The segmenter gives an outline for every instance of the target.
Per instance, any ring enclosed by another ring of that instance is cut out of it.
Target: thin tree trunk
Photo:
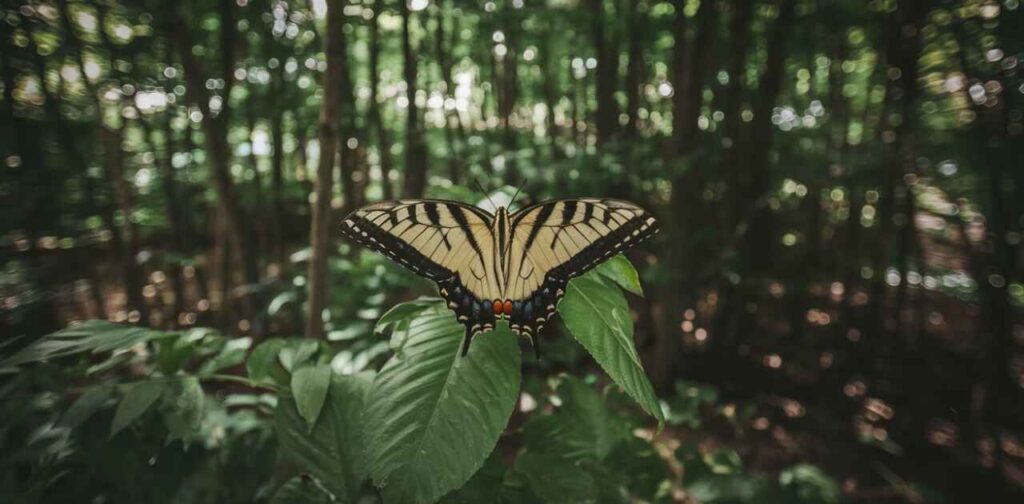
[[[169,118],[171,108],[163,113],[163,142],[162,151],[157,148],[157,132],[145,118],[141,118],[137,121],[143,132],[143,140],[148,150],[157,155],[157,166],[161,179],[160,183],[165,201],[165,210],[171,229],[171,235],[168,250],[180,257],[169,264],[174,300],[172,306],[173,313],[169,327],[178,328],[178,318],[185,310],[184,300],[185,296],[184,281],[180,258],[185,257],[184,234],[180,203],[181,195],[177,185],[172,159],[174,153],[172,131]]]
[[[641,100],[641,84],[644,72],[644,38],[642,34],[646,28],[647,22],[646,16],[640,9],[638,0],[629,0],[629,56],[625,86],[626,87],[627,105],[626,113],[628,117],[626,129],[626,136],[632,139],[637,137],[639,129],[639,111]]]
[[[403,188],[403,196],[407,198],[419,198],[423,196],[426,186],[428,169],[423,134],[420,126],[418,108],[416,104],[417,78],[417,62],[411,38],[411,15],[406,1],[399,1],[399,9],[402,20],[402,42],[404,78],[406,82],[406,97],[408,101],[406,120],[405,173]]]
[[[729,59],[727,69],[729,80],[724,89],[723,110],[724,114],[722,143],[723,147],[722,164],[726,186],[726,193],[722,207],[726,229],[734,229],[740,216],[733,212],[739,207],[741,172],[745,170],[741,163],[741,150],[750,142],[745,137],[741,113],[744,93],[744,79],[747,61],[747,55],[751,40],[753,9],[753,2],[749,0],[733,0],[731,7],[729,30],[730,38],[728,47]]]
[[[596,90],[597,107],[596,111],[597,143],[599,147],[608,141],[617,130],[618,120],[618,109],[614,96],[616,85],[618,70],[617,60],[606,38],[605,31],[606,16],[605,15],[604,0],[588,0],[590,13],[593,17],[592,33],[597,62]]]
[[[227,137],[231,82],[234,76],[227,70],[228,62],[223,65],[223,77],[226,77],[222,106],[216,116],[209,106],[210,95],[205,86],[206,80],[204,68],[192,51],[194,44],[189,29],[176,8],[169,8],[167,12],[171,38],[176,48],[183,67],[188,99],[197,105],[202,115],[201,120],[211,172],[217,196],[217,206],[224,222],[223,231],[235,263],[243,266],[244,281],[253,284],[258,283],[258,267],[252,255],[245,252],[248,247],[245,223],[230,170],[231,152]],[[234,25],[222,20],[222,28],[232,33],[222,35],[222,58],[233,63],[233,39]],[[230,273],[221,279],[221,294],[226,306],[230,293]],[[234,11],[229,5],[223,10]],[[230,0],[220,0],[229,4]]]
[[[309,315],[306,336],[310,338],[324,338],[324,329],[322,314],[326,304],[327,286],[327,259],[331,225],[331,214],[332,178],[338,142],[339,115],[341,110],[343,72],[347,71],[342,66],[345,60],[342,26],[343,22],[342,2],[338,0],[328,1],[325,46],[327,67],[321,84],[324,91],[318,127],[320,154],[314,188],[315,200],[312,207],[312,215],[310,232],[312,253],[308,269],[309,289],[308,299]]]
[[[886,85],[885,112],[886,121],[880,131],[880,138],[882,145],[882,183],[878,208],[879,232],[873,263],[874,273],[871,292],[871,312],[874,318],[873,324],[876,335],[888,333],[886,301],[887,296],[886,277],[891,251],[892,238],[906,223],[896,223],[895,211],[907,196],[907,188],[903,181],[904,175],[913,171],[914,162],[910,137],[914,123],[916,101],[919,94],[917,82],[921,44],[920,32],[926,11],[921,0],[902,1],[899,8],[888,14],[885,20],[886,62],[890,68],[897,68],[900,74],[895,78],[890,77]]]
[[[556,119],[556,105],[557,101],[555,87],[557,82],[558,68],[557,61],[554,61],[551,55],[554,50],[554,35],[552,26],[549,22],[544,31],[545,44],[539,51],[539,63],[543,72],[542,79],[542,92],[545,106],[547,111],[546,116],[546,134],[549,142],[551,159],[558,161],[564,158],[564,153],[558,144],[560,132]]]
[[[283,116],[284,106],[276,106],[273,111],[271,117],[271,138],[272,148],[271,171],[271,196],[272,202],[270,219],[272,248],[271,257],[282,268],[287,262],[284,227],[285,212],[284,195],[284,152],[283,139],[284,135]],[[286,86],[283,77],[283,65],[279,65],[277,74],[274,81],[274,95],[279,104],[283,105],[287,102],[283,94]]]
[[[448,157],[449,177],[452,183],[458,186],[461,182],[464,166],[462,149],[465,145],[464,129],[458,111],[444,106],[444,114],[446,119],[444,131]],[[446,100],[454,96],[455,87],[452,74],[453,70],[451,55],[455,48],[454,43],[458,35],[454,27],[451,39],[451,44],[446,50],[445,45],[445,13],[447,9],[445,0],[438,0],[436,13],[435,48],[439,71],[445,84],[445,94]],[[457,128],[454,132],[452,126],[453,121]],[[457,138],[455,132],[459,133]]]
[[[369,119],[375,132],[380,167],[382,190],[385,201],[394,199],[394,186],[390,179],[392,169],[391,146],[389,140],[389,135],[382,118],[378,94],[380,83],[380,76],[379,61],[380,53],[379,20],[383,11],[382,6],[377,5],[374,17],[370,25],[369,67],[370,77]]]
[[[519,92],[518,73],[518,44],[519,30],[518,25],[520,17],[506,2],[504,20],[506,53],[500,62],[501,66],[499,93],[499,118],[503,134],[503,142],[505,161],[504,183],[515,186],[519,184],[520,175],[517,164],[518,152],[518,142],[512,118]],[[496,73],[496,81],[499,79]]]
[[[685,0],[675,0],[676,16],[673,23],[675,46],[673,50],[673,83],[675,87],[673,99],[673,131],[670,151],[675,155],[689,152],[697,146],[696,138],[697,122],[702,104],[704,84],[710,71],[714,53],[713,47],[717,39],[719,10],[718,0],[709,0],[701,3],[695,17],[695,25],[692,44],[686,44]]]
[[[251,90],[245,104],[246,120],[250,147],[249,152],[249,163],[253,171],[252,188],[255,195],[251,212],[254,217],[251,221],[252,225],[249,230],[253,235],[254,241],[257,245],[251,254],[258,265],[263,264],[261,252],[270,251],[270,222],[265,199],[263,177],[259,168],[259,158],[255,150],[255,138],[258,121],[256,114],[256,105],[257,95]]]

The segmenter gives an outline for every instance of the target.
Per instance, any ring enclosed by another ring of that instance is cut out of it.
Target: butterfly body
[[[438,200],[402,200],[381,202],[355,211],[343,220],[342,231],[349,239],[385,255],[419,275],[437,283],[442,297],[466,329],[465,354],[472,336],[493,329],[498,319],[508,320],[511,331],[528,336],[536,347],[536,337],[554,313],[570,279],[588,271],[607,258],[648,238],[657,231],[655,219],[639,207],[623,200],[587,199],[549,201],[530,206],[511,214],[500,206],[493,215],[479,208],[457,202]]]

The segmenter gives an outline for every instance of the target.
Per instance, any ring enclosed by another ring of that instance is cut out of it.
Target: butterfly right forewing
[[[610,257],[647,239],[657,231],[656,221],[643,209],[629,202],[607,199],[578,199],[549,201],[523,209],[512,216],[513,236],[512,256],[510,262],[509,294],[515,305],[510,321],[512,329],[534,338],[553,315],[569,280],[588,271]]]

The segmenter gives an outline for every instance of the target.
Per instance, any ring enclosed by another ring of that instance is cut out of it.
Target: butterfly
[[[638,205],[621,200],[585,198],[546,201],[510,213],[505,207],[497,207],[496,214],[460,202],[441,200],[402,200],[379,202],[354,211],[342,221],[342,234],[356,243],[383,254],[415,273],[437,283],[441,295],[466,331],[461,353],[465,356],[474,335],[494,329],[497,319],[507,319],[512,332],[528,337],[539,355],[537,337],[544,326],[555,313],[569,280],[592,269],[606,259],[651,237],[657,230],[657,221]]]

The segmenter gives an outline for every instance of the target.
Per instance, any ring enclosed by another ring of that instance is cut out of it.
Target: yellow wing
[[[512,300],[515,307],[510,318],[511,329],[533,336],[538,332],[554,313],[569,280],[590,270],[604,260],[647,239],[657,232],[657,222],[645,210],[629,202],[609,199],[576,199],[544,202],[524,209],[511,216],[511,232],[505,297]]]
[[[481,209],[453,201],[431,200],[399,200],[383,202],[364,207],[348,215],[342,222],[342,232],[348,238],[368,248],[381,253],[417,274],[438,283],[441,294],[467,329],[465,351],[468,347],[468,340],[475,333],[493,328],[495,319],[492,303],[501,293],[496,281],[500,274],[494,261],[494,240],[491,229],[493,217]]]

